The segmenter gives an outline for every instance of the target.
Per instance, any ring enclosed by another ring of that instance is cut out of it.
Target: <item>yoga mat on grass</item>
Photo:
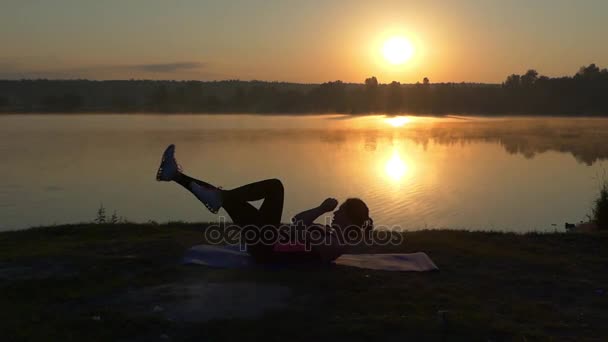
[[[334,263],[338,265],[355,267],[365,269],[393,271],[414,271],[418,272],[439,270],[433,262],[425,253],[421,252],[416,253],[402,254],[346,254],[339,257]],[[239,246],[230,246],[198,245],[187,250],[182,260],[182,264],[188,264],[203,265],[218,268],[229,268],[234,269],[245,268],[264,267],[268,265],[259,265],[254,262],[250,255],[243,251],[239,251]]]

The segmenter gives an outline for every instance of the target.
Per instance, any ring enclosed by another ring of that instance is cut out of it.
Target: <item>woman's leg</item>
[[[250,224],[273,225],[280,225],[284,200],[284,189],[280,180],[276,179],[265,180],[249,184],[230,190],[222,190],[223,208],[232,216],[230,212],[236,209],[241,209],[243,201],[248,204],[249,201],[264,200],[258,212],[257,222],[249,222]]]
[[[270,179],[242,186],[231,190],[222,191],[223,205],[224,209],[228,212],[235,222],[243,227],[247,225],[252,225],[260,229],[260,233],[262,228],[267,229],[269,225],[278,227],[280,224],[283,206],[284,194],[283,184],[277,179]],[[255,234],[259,238],[249,241],[245,241],[248,252],[258,263],[265,263],[275,261],[275,257],[274,246],[263,242],[260,238],[261,234]],[[264,201],[259,210],[255,209],[249,202],[262,199]],[[247,206],[254,209],[255,214],[250,214],[251,210],[244,208]],[[244,221],[245,222],[236,222],[235,216]],[[249,234],[244,233],[244,237]]]
[[[276,225],[280,224],[283,206],[284,196],[284,190],[281,181],[277,179],[270,179],[249,184],[230,190],[222,190],[206,182],[193,178],[179,172],[173,180],[194,194],[198,199],[198,195],[193,188],[192,183],[204,188],[220,192],[222,206],[230,216],[233,222],[240,225],[264,225],[268,224],[272,225]],[[264,199],[264,201],[259,210],[248,202],[253,201]]]
[[[205,182],[195,179],[180,173],[174,180],[195,195],[200,200],[200,190],[193,187],[201,187],[206,191],[217,192],[221,199],[221,205],[229,215],[233,222],[243,228],[247,226],[252,226],[261,229],[269,225],[276,226],[280,225],[282,213],[284,197],[284,191],[282,183],[277,179],[271,179],[257,182],[229,190],[222,190]],[[249,254],[258,262],[265,263],[274,261],[274,246],[263,243],[261,240],[257,241],[245,241]],[[248,202],[261,199],[264,201],[259,210]],[[208,204],[201,200],[205,205],[209,208]],[[256,234],[259,238],[260,234]]]
[[[191,191],[190,184],[190,183],[194,182],[200,186],[213,189],[218,189],[218,188],[210,184],[205,182],[188,176],[180,172],[178,172],[176,176],[173,178],[173,182],[174,181],[181,185],[188,190]]]
[[[206,202],[200,198],[200,186],[205,191],[217,192],[217,196],[220,196],[222,205],[225,209],[234,223],[240,225],[257,224],[259,220],[259,214],[258,209],[253,206],[245,200],[239,201],[237,197],[225,199],[223,195],[226,191],[220,189],[206,182],[193,178],[182,173],[178,173],[176,177],[173,180],[195,195],[207,208],[211,210]]]

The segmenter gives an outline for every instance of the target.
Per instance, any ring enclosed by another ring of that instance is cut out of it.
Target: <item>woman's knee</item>
[[[270,188],[275,192],[283,193],[284,192],[284,188],[283,184],[279,179],[276,178],[265,180]]]

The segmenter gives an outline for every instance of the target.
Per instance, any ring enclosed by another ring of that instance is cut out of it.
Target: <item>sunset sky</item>
[[[251,79],[314,83],[336,80],[359,83],[373,74],[383,83],[394,80],[407,83],[419,81],[426,76],[433,82],[461,81],[499,83],[510,73],[522,73],[531,67],[548,76],[571,75],[582,65],[595,63],[603,67],[608,66],[608,1],[527,0],[493,1],[486,0],[438,1],[348,1],[344,0],[270,1],[175,1],[153,0],[140,1],[110,0],[99,1],[77,0],[2,0],[0,7],[0,79],[34,78],[147,79],[194,79],[198,80]],[[381,55],[384,42],[394,36],[405,37],[414,47],[413,57],[401,65],[392,65]]]

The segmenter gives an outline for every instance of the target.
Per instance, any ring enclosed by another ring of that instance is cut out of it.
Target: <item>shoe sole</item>
[[[173,148],[174,149],[175,148],[173,144],[167,147],[162,156],[160,165],[157,171],[156,176],[156,180],[159,181],[166,181],[160,178],[163,171],[163,165],[165,162],[169,149]]]

